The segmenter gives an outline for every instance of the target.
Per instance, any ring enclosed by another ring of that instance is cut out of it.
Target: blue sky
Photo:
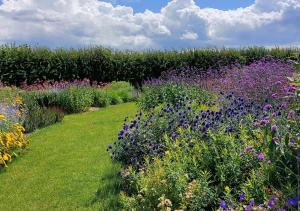
[[[83,47],[99,45],[116,49],[146,50],[151,49],[174,49],[220,47],[236,47],[259,46],[274,47],[278,46],[291,47],[300,47],[300,0],[169,0],[104,0],[67,0],[13,0],[1,1],[0,6],[0,44],[27,44],[43,46],[54,48],[67,47]],[[146,8],[154,12],[144,12]],[[115,5],[124,5],[128,7],[119,7]],[[203,8],[215,8],[213,10]]]
[[[170,1],[166,0],[104,0],[104,1],[113,3],[115,5],[121,5],[128,6],[133,8],[135,12],[144,12],[146,8],[147,9],[150,10],[154,12],[159,12],[161,8],[163,8]],[[254,3],[254,0],[196,0],[197,5],[201,7],[202,8],[208,8],[206,7],[212,8],[219,9],[223,10],[234,9],[241,7],[246,7]]]

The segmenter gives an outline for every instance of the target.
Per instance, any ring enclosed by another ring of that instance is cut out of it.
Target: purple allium
[[[257,156],[257,158],[261,161],[263,161],[265,159],[265,155],[263,153],[259,153]]]
[[[278,130],[278,126],[275,124],[271,126],[271,128],[272,132],[276,132]]]

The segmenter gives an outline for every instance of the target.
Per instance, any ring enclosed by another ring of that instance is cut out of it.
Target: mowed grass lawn
[[[108,144],[112,143],[116,138],[117,133],[121,127],[125,116],[133,116],[137,108],[134,103],[128,103],[101,109],[98,111],[67,116],[64,118],[63,122],[38,131],[34,133],[30,136],[31,142],[29,150],[21,157],[15,160],[4,172],[0,172],[0,210],[6,211],[17,210],[119,210],[118,198],[119,188],[119,181],[116,175],[120,169],[118,165],[112,162],[109,154],[106,150]]]

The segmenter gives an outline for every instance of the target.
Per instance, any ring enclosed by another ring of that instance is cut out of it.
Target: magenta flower
[[[269,120],[265,118],[265,119],[260,120],[256,123],[254,124],[257,126],[263,126],[269,123]]]
[[[292,110],[290,112],[289,110],[288,117],[286,118],[290,119],[294,119],[296,116],[296,112]]]
[[[272,109],[272,105],[270,104],[266,104],[263,109],[267,111],[268,110]]]
[[[259,153],[257,156],[257,158],[261,161],[263,161],[265,159],[265,155],[263,153]]]
[[[247,151],[248,152],[253,150],[253,146],[247,146],[246,148],[245,146],[245,151]]]

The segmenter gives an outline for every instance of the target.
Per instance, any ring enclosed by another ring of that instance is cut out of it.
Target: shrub
[[[28,112],[26,116],[23,124],[26,130],[26,132],[32,132],[36,130],[37,129],[49,126],[58,122],[61,122],[64,116],[64,113],[58,109],[50,108],[36,107],[38,108],[33,109]]]
[[[110,82],[116,80],[122,80],[129,81],[133,84],[141,84],[143,80],[153,77],[159,77],[162,72],[173,68],[177,68],[185,66],[193,66],[201,68],[205,71],[211,67],[215,69],[221,66],[227,66],[236,62],[243,64],[247,64],[271,54],[277,58],[299,60],[299,49],[284,49],[278,48],[274,49],[258,48],[234,49],[194,49],[182,51],[171,51],[167,52],[159,51],[131,52],[120,52],[98,47],[74,50],[75,49],[65,50],[61,49],[53,50],[45,48],[36,48],[28,46],[0,46],[0,81],[9,84],[21,85],[25,80],[29,85],[39,80],[50,80],[59,81],[63,80],[70,81],[77,79],[89,78],[92,81]]]
[[[118,91],[114,91],[112,90],[108,92],[108,94],[111,104],[114,105],[118,104],[123,103],[123,101],[121,97],[119,95]]]
[[[85,111],[93,104],[93,96],[92,89],[83,87],[70,87],[60,92],[58,98],[58,106],[62,108],[64,110],[69,113],[77,113]]]
[[[177,83],[171,82],[166,82],[165,84],[153,85],[146,85],[143,89],[143,93],[138,102],[140,108],[144,110],[149,110],[165,102],[170,103],[173,105],[181,98],[187,98],[194,99],[198,103],[203,103],[201,104],[207,103],[214,100],[214,96],[210,93],[196,86]]]
[[[110,93],[111,93],[112,102],[113,104],[117,104],[123,102],[128,102],[133,100],[134,98],[133,93],[134,95],[134,88],[129,82],[119,81],[120,82],[113,81],[113,82],[104,88],[105,89]]]
[[[93,106],[101,107],[105,107],[111,104],[111,98],[106,90],[102,89],[94,89],[93,91],[94,97],[94,101]]]

